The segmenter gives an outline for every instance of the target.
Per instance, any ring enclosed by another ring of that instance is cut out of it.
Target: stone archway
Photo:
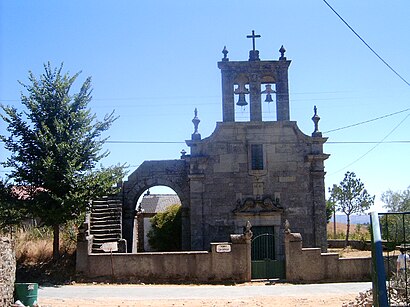
[[[190,250],[190,220],[189,216],[190,202],[190,195],[188,173],[188,165],[185,160],[163,160],[161,161],[144,161],[128,178],[123,184],[122,189],[123,205],[122,232],[123,237],[127,242],[127,251],[132,251],[135,212],[138,199],[149,188],[160,185],[166,186],[174,190],[180,199],[182,207],[182,250]]]

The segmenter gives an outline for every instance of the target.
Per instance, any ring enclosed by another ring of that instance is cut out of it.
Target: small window
[[[252,144],[251,147],[251,169],[254,170],[263,170],[264,166],[263,159],[263,145],[261,144]]]

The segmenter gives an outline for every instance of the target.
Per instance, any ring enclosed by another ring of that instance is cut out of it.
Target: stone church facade
[[[211,242],[223,242],[229,240],[229,234],[241,233],[247,221],[251,222],[253,233],[260,233],[268,230],[274,241],[275,259],[284,259],[284,224],[288,219],[292,231],[302,233],[305,247],[321,247],[323,251],[327,249],[324,175],[324,162],[329,156],[323,153],[323,144],[327,141],[318,130],[319,116],[314,111],[314,132],[310,135],[304,134],[290,118],[288,71],[291,61],[285,57],[285,49],[281,47],[279,60],[261,60],[255,46],[255,36],[252,32],[253,47],[247,61],[229,61],[228,52],[224,47],[222,60],[218,64],[222,79],[222,103],[223,121],[217,123],[215,131],[208,137],[202,138],[199,132],[199,119],[196,109],[193,121],[194,129],[191,139],[186,141],[190,149],[189,153],[183,153],[179,160],[146,161],[127,178],[122,187],[122,201],[123,205],[122,224],[123,237],[127,240],[128,251],[133,250],[135,223],[135,211],[138,199],[144,191],[153,186],[164,185],[173,189],[179,196],[182,206],[182,244],[184,250],[207,250]],[[262,104],[273,101],[272,96],[276,97],[276,121],[263,121]],[[234,109],[239,107],[249,111],[249,121],[236,121]]]

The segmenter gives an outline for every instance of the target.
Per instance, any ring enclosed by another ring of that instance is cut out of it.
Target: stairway
[[[119,252],[123,250],[119,247],[123,245],[121,224],[122,220],[122,203],[116,199],[111,199],[107,197],[99,200],[93,201],[91,206],[90,223],[90,234],[93,235],[92,253],[104,253],[100,246],[104,243],[113,242],[117,242],[119,251]]]

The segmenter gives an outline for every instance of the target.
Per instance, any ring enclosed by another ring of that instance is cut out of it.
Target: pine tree
[[[364,185],[359,178],[356,178],[355,172],[346,172],[344,179],[340,183],[339,185],[333,185],[333,189],[329,189],[332,198],[336,205],[336,210],[345,213],[347,218],[347,227],[345,244],[348,245],[349,236],[350,230],[350,218],[351,214],[358,213],[362,213],[366,210],[368,210],[373,203],[375,197],[370,195],[364,187]]]

